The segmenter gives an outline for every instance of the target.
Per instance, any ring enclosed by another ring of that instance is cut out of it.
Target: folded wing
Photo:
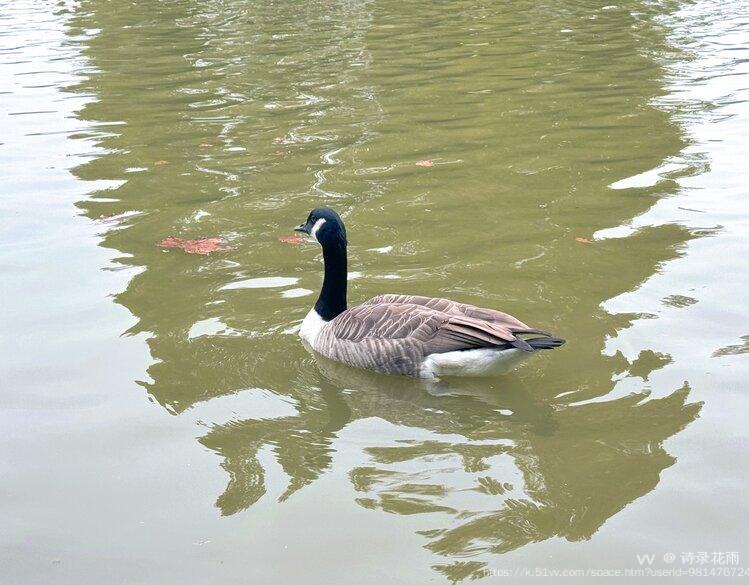
[[[374,304],[412,304],[426,307],[447,314],[463,315],[470,318],[503,325],[519,333],[530,333],[550,336],[549,332],[529,327],[511,315],[500,311],[479,307],[442,298],[435,298],[422,296],[408,295],[385,294],[374,297],[365,303],[365,305]]]

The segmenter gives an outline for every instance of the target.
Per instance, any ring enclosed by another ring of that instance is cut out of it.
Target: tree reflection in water
[[[294,416],[215,423],[199,441],[220,456],[230,481],[216,503],[224,516],[249,508],[266,493],[266,473],[258,454],[269,449],[290,480],[281,501],[320,478],[342,450],[363,449],[369,462],[348,470],[353,497],[364,508],[395,514],[429,514],[438,527],[423,531],[428,548],[447,557],[506,551],[556,536],[574,540],[590,538],[607,519],[657,485],[660,473],[675,462],[662,444],[696,417],[700,405],[687,403],[688,386],[649,394],[648,377],[670,360],[644,345],[636,359],[603,355],[606,341],[644,315],[608,314],[601,303],[638,287],[694,235],[674,225],[643,230],[625,240],[582,245],[573,238],[628,221],[676,188],[667,180],[622,196],[607,189],[616,180],[652,169],[681,152],[686,140],[676,120],[652,104],[663,93],[664,71],[655,57],[669,48],[657,19],[665,8],[644,2],[588,18],[599,6],[562,2],[530,7],[521,2],[489,7],[463,1],[433,5],[428,15],[404,3],[269,3],[178,1],[145,5],[85,0],[76,5],[69,35],[91,67],[72,92],[93,96],[77,117],[90,128],[80,134],[100,149],[73,172],[82,180],[115,181],[78,204],[88,218],[126,214],[117,226],[103,225],[101,245],[121,253],[111,269],[132,269],[132,276],[115,299],[138,320],[127,333],[145,335],[153,361],[140,383],[152,399],[177,416],[200,404],[255,387],[295,404]],[[512,311],[568,338],[568,346],[500,379],[427,384],[357,371],[308,356],[290,330],[305,314],[311,298],[282,295],[276,288],[226,288],[247,279],[282,275],[302,290],[320,285],[309,249],[284,246],[275,239],[321,201],[353,213],[352,262],[365,276],[352,283],[352,302],[383,292],[445,296]],[[200,259],[158,249],[153,243],[169,234],[181,237],[222,236],[231,242],[231,251]],[[427,151],[449,153],[450,171],[439,175],[412,166]],[[437,568],[455,579],[474,573],[481,565],[460,561]],[[366,420],[380,431],[354,445],[348,439]],[[395,250],[390,257],[371,251],[392,240]],[[222,331],[201,335],[196,325],[215,323]],[[409,51],[403,53],[399,29],[408,34]],[[434,55],[424,68],[413,56]],[[447,239],[436,226],[453,229]]]

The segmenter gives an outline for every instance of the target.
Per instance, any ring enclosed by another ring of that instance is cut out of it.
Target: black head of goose
[[[358,306],[347,308],[347,240],[345,227],[339,215],[330,208],[317,208],[311,211],[306,221],[295,229],[311,236],[322,245],[324,262],[324,279],[319,298],[302,323],[299,336],[315,351],[331,359],[354,366],[391,374],[400,374],[426,378],[445,376],[489,376],[506,372],[537,351],[562,346],[565,341],[539,329],[529,327],[509,314],[440,298],[391,294],[380,295]],[[541,336],[524,339],[521,335]]]

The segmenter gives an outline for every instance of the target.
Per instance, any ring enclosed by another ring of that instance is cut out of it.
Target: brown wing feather
[[[518,319],[506,313],[492,309],[479,307],[442,298],[436,298],[420,296],[389,294],[382,294],[371,299],[363,304],[413,304],[427,307],[448,314],[460,314],[477,320],[500,324],[505,326],[515,333],[527,333],[538,334],[550,337],[550,333],[543,330],[529,327]]]

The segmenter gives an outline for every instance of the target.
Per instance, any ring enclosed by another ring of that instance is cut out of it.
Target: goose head
[[[345,226],[339,215],[333,209],[321,207],[313,209],[309,214],[306,222],[296,227],[295,231],[301,232],[309,235],[325,248],[331,246],[345,246],[347,242]]]

